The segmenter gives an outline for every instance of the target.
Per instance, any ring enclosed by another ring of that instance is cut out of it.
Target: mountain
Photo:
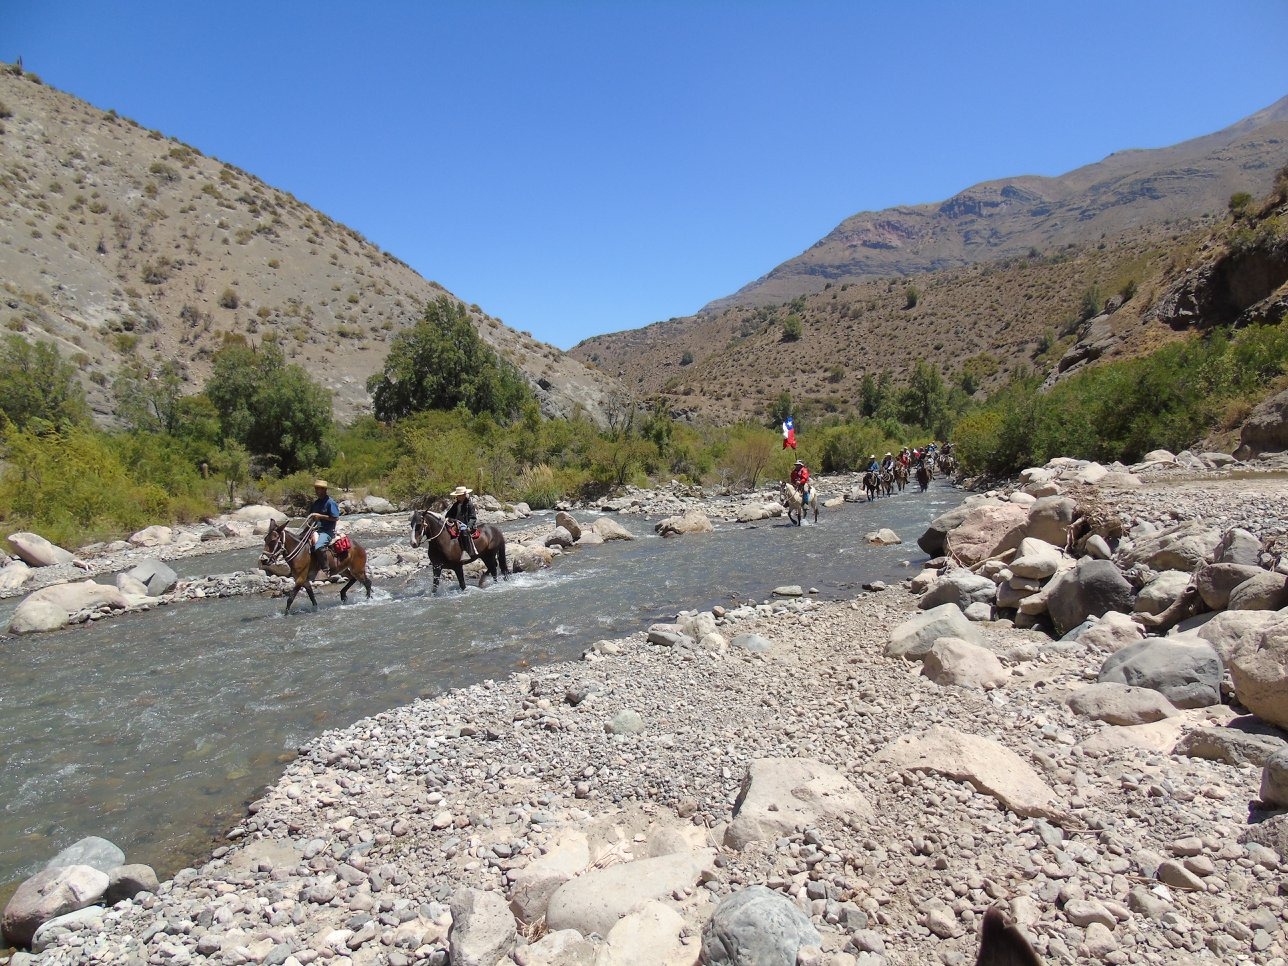
[[[292,361],[302,364],[333,393],[335,414],[343,420],[367,409],[366,379],[382,369],[391,337],[420,317],[425,304],[446,291],[352,230],[248,173],[168,137],[44,85],[34,75],[0,66],[0,324],[29,338],[51,341],[79,365],[96,417],[111,421],[111,378],[126,359],[179,361],[193,393],[200,389],[226,332],[257,341],[274,334]],[[548,415],[567,415],[580,407],[599,420],[615,382],[555,348],[503,324],[474,305],[470,313],[483,339],[524,373]]]
[[[864,374],[888,372],[898,385],[917,361],[931,361],[946,378],[972,386],[996,386],[1014,367],[1048,369],[1081,337],[1081,325],[1108,302],[1117,309],[1114,353],[1130,353],[1175,336],[1177,330],[1146,311],[1214,241],[1234,192],[1265,193],[1288,158],[1288,103],[1286,99],[1222,131],[1166,149],[1125,151],[1057,178],[1020,177],[979,184],[944,202],[852,216],[803,254],[693,316],[584,340],[570,354],[619,378],[638,396],[660,398],[677,416],[717,420],[762,419],[781,392],[791,394],[798,413],[854,412]],[[791,319],[801,327],[798,340],[787,331]]]
[[[703,312],[740,304],[773,304],[822,290],[827,282],[851,282],[871,278],[914,275],[1072,245],[1079,245],[1143,225],[1223,213],[1232,194],[1241,190],[1259,194],[1268,190],[1275,170],[1288,158],[1288,96],[1284,99],[1220,131],[1166,148],[1123,151],[1058,177],[1021,176],[978,184],[940,203],[895,208],[853,215],[806,251],[726,298],[712,302]]]

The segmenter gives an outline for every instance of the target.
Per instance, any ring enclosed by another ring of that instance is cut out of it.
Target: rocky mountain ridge
[[[0,323],[27,338],[52,342],[78,364],[97,418],[111,421],[111,381],[123,362],[175,360],[182,365],[192,393],[203,385],[212,355],[228,333],[257,342],[271,335],[333,395],[336,416],[347,419],[370,406],[365,381],[382,368],[390,338],[419,318],[426,304],[446,291],[351,229],[232,165],[42,84],[35,76],[7,66],[0,76]],[[580,408],[599,418],[614,381],[523,332],[512,329],[474,305],[470,313],[483,339],[524,373],[548,415],[566,415]]]

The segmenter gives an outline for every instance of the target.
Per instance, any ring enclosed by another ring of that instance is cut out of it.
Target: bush
[[[910,310],[916,307],[919,302],[920,296],[919,290],[913,286],[909,286],[905,291],[905,302],[904,306],[905,310]]]
[[[239,297],[235,290],[230,287],[226,287],[221,294],[217,303],[222,307],[228,309],[237,309],[240,303]]]
[[[782,342],[793,342],[799,340],[803,334],[803,326],[800,318],[796,314],[791,314],[784,321],[782,325]]]

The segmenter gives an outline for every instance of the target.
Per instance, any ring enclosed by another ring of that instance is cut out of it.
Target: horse
[[[936,459],[937,467],[940,473],[945,476],[950,476],[957,470],[957,461],[955,457],[949,454],[942,454]]]
[[[925,493],[928,489],[932,477],[932,473],[924,461],[917,465],[916,474],[916,479],[920,492]]]
[[[455,574],[461,591],[466,589],[463,567],[469,560],[464,559],[464,553],[446,517],[428,510],[415,510],[410,521],[412,548],[418,547],[422,540],[426,541],[428,555],[433,571],[433,592],[437,593],[444,567],[450,568]],[[474,541],[477,557],[483,559],[487,574],[479,576],[480,588],[486,576],[498,580],[498,563],[500,574],[508,579],[510,571],[506,557],[504,533],[490,523],[479,527],[479,532]]]
[[[789,521],[795,525],[800,526],[805,515],[812,509],[815,524],[818,520],[818,502],[817,495],[812,486],[807,483],[804,492],[798,490],[789,482],[783,482],[781,493]]]
[[[894,469],[894,479],[897,489],[901,493],[908,484],[909,478],[908,466],[900,462],[896,462]]]
[[[305,590],[314,609],[318,606],[311,584],[320,569],[314,558],[309,538],[313,527],[307,525],[300,535],[291,532],[285,523],[270,522],[264,541],[260,562],[263,567],[280,556],[290,569],[295,584],[288,596],[284,613],[289,614],[293,602],[301,587]],[[348,590],[353,584],[360,582],[365,589],[367,598],[371,598],[372,586],[366,569],[367,557],[365,549],[356,541],[351,541],[351,549],[341,558],[328,547],[325,551],[326,567],[329,573],[349,578],[340,591],[341,602],[345,603]]]
[[[880,487],[883,495],[887,497],[892,495],[894,487],[894,473],[892,469],[883,469],[879,474]]]
[[[866,492],[867,499],[870,503],[875,499],[882,483],[879,476],[875,471],[868,470],[864,475],[862,480],[862,484]]]

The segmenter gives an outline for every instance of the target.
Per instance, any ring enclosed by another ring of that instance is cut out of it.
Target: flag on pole
[[[782,425],[783,439],[783,448],[795,450],[797,448],[797,444],[793,418],[789,416],[784,421]]]

